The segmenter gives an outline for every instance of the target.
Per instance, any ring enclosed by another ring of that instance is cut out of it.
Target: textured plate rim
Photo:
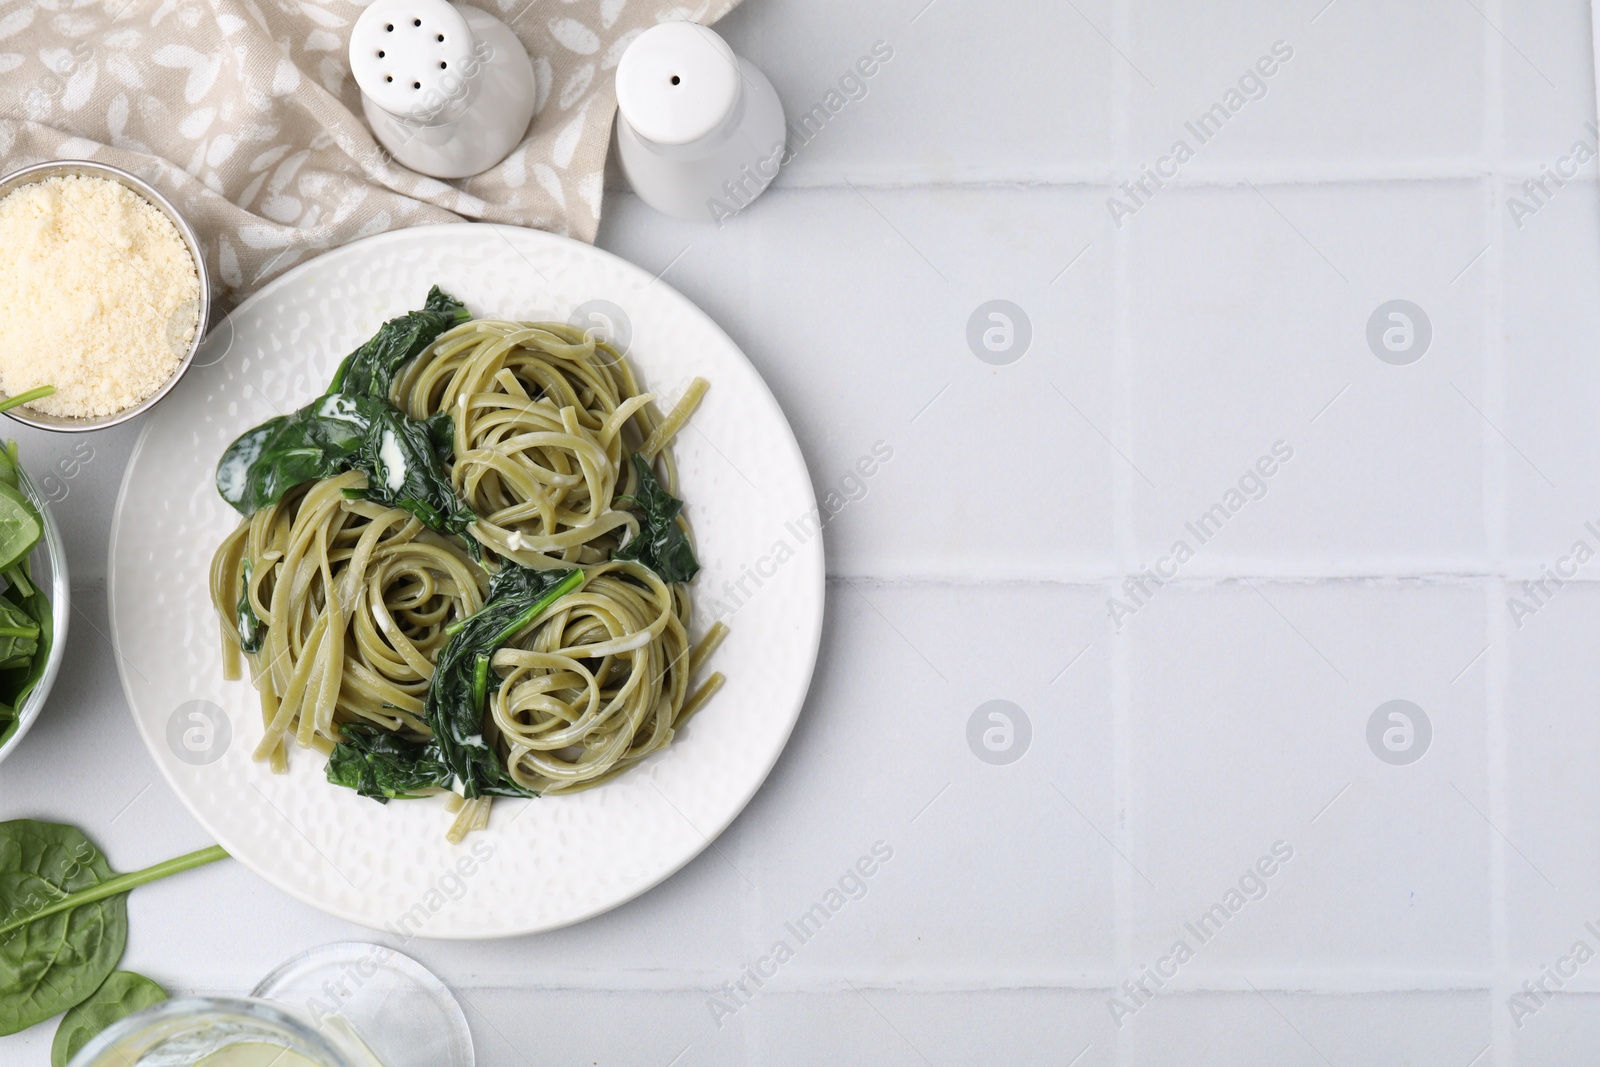
[[[553,921],[493,930],[414,934],[419,939],[450,941],[498,940],[554,931],[582,923],[639,898],[672,877],[707,850],[746,808],[768,779],[791,738],[810,689],[820,648],[826,611],[826,550],[824,538],[818,538],[809,584],[817,590],[815,623],[802,650],[801,680],[783,724],[780,743],[775,744],[746,793],[728,805],[718,824],[697,833],[701,840],[653,876],[628,887],[616,897]],[[487,223],[449,223],[403,228],[352,241],[304,260],[241,301],[227,318],[275,295],[329,256],[410,240],[414,234],[480,233],[486,228],[506,237],[505,230],[538,241],[574,246],[637,282],[658,287],[727,344],[729,350],[749,367],[757,388],[755,392],[785,432],[781,437],[798,468],[805,472],[810,505],[817,504],[804,457],[789,421],[765,380],[740,347],[703,309],[665,282],[609,251],[546,231]],[[365,915],[330,905],[299,884],[238,854],[202,811],[192,804],[184,786],[176,779],[139,713],[122,648],[117,609],[117,550],[123,528],[123,516],[133,472],[160,413],[159,408],[153,418],[147,418],[128,457],[112,513],[107,552],[107,608],[119,683],[140,737],[157,768],[186,810],[243,866],[289,896],[321,912],[369,929],[382,930]]]

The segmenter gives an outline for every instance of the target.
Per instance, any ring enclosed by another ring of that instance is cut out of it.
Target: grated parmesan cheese
[[[77,175],[50,178],[21,187],[0,199],[0,247],[8,251],[0,261],[0,306],[10,310],[0,318],[0,389],[13,396],[44,385],[54,385],[57,391],[26,406],[56,416],[91,417],[114,414],[148,398],[172,376],[192,341],[198,321],[200,283],[195,264],[176,227],[160,210],[127,187],[106,179]]]

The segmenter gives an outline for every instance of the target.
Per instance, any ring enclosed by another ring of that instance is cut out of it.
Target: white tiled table
[[[766,198],[722,228],[670,221],[613,189],[599,243],[664,276],[725,326],[765,375],[794,424],[819,491],[853,496],[828,529],[829,613],[816,680],[798,730],[767,786],[717,845],[662,887],[609,915],[552,935],[495,944],[414,943],[410,949],[462,992],[484,1065],[609,1064],[1592,1064],[1600,1027],[1600,962],[1589,962],[1535,1013],[1514,1013],[1509,998],[1566,956],[1600,914],[1600,561],[1516,626],[1506,602],[1600,520],[1600,210],[1594,162],[1517,226],[1507,199],[1590,134],[1596,100],[1588,5],[1475,0],[1253,2],[894,0],[879,4],[749,1],[720,28],[773,78],[792,116],[809,110],[879,40],[894,56],[803,149]],[[81,612],[50,709],[4,772],[0,816],[35,815],[83,824],[124,870],[206,843],[137,742],[105,640],[104,563],[109,513],[135,427],[102,435],[61,505]],[[231,863],[135,892],[127,964],[178,990],[241,991],[282,958],[322,941],[373,936],[298,905]],[[756,996],[718,1024],[710,1002],[880,840],[894,855]],[[1106,198],[1141,172],[1281,40],[1294,52],[1167,185],[1114,226]],[[1422,361],[1394,367],[1367,348],[1367,318],[1392,298],[1422,306],[1434,335]],[[968,316],[996,297],[1024,308],[1033,342],[1019,362],[990,366],[968,350]],[[1390,766],[1368,748],[1368,717],[1393,698],[1423,707],[1434,735],[1419,762]],[[1033,732],[1023,759],[991,766],[968,748],[968,717],[994,698],[1022,707]],[[1279,443],[1293,452],[1205,545],[1185,531]],[[1116,628],[1106,601],[1183,538],[1196,552]],[[49,1027],[0,1041],[5,1064],[46,1063]],[[1243,879],[1249,894],[1204,941],[1189,929]],[[76,442],[21,432],[24,457],[42,471]],[[1182,939],[1194,951],[1160,989],[1146,976]],[[893,457],[861,483],[848,475],[880,441]]]

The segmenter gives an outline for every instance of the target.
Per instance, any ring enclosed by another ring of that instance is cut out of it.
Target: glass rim
[[[286,1031],[315,1055],[324,1059],[329,1067],[363,1067],[347,1052],[337,1046],[321,1033],[277,1004],[256,998],[229,996],[186,996],[166,1000],[119,1020],[92,1038],[70,1062],[69,1067],[88,1067],[109,1053],[119,1056],[118,1064],[129,1062],[115,1047],[119,1042],[156,1026],[188,1016],[232,1017],[263,1022]]]

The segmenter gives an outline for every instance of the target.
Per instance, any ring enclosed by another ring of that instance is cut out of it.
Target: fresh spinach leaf
[[[1,572],[8,583],[12,592],[16,597],[25,598],[33,596],[36,592],[27,574],[26,561],[23,561],[17,565]]]
[[[0,697],[18,709],[39,682],[48,664],[54,640],[52,611],[49,597],[36,586],[32,595],[23,598],[20,602],[21,608],[38,627],[37,647],[31,661],[24,669],[0,673]],[[0,735],[0,744],[6,739]]]
[[[0,1034],[15,1033],[75,1005],[90,995],[114,968],[124,949],[127,931],[125,898],[119,896],[52,913],[44,911],[52,904],[107,883],[113,874],[101,853],[75,828],[60,825],[21,820],[0,824]]]
[[[250,584],[253,572],[253,568],[250,559],[243,559],[242,564],[243,571],[241,595],[236,607],[236,626],[240,636],[241,650],[246,653],[258,653],[263,646],[265,635],[265,627],[255,611],[249,595]]]
[[[39,624],[20,606],[4,595],[0,595],[0,671],[13,670],[30,666],[38,650],[41,630]]]
[[[423,795],[431,788],[447,788],[451,778],[450,771],[437,757],[431,746],[408,741],[380,728],[361,723],[341,726],[342,742],[336,745],[326,769],[327,781],[353,789],[359,794],[385,803],[391,799],[410,799]]]
[[[441,423],[438,416],[426,421],[413,421],[392,407],[386,407],[375,413],[352,466],[367,473],[366,498],[385,506],[403,509],[417,516],[431,529],[463,535],[476,516],[457,496],[437,450],[441,424],[446,442],[453,431],[447,413]]]
[[[117,970],[111,973],[102,984],[89,998],[67,1012],[58,1026],[51,1050],[51,1067],[67,1067],[72,1059],[92,1038],[111,1025],[130,1015],[168,999],[166,991],[155,982],[134,972]]]
[[[4,412],[31,402],[54,394],[57,388],[53,385],[44,385],[9,398],[0,403],[0,412]]]
[[[18,710],[45,671],[53,641],[53,620],[48,596],[32,582],[29,572],[29,557],[42,535],[43,522],[35,503],[21,489],[21,472],[15,440],[0,447],[0,512],[11,518],[0,527],[0,570],[9,586],[0,597],[0,745],[7,741],[18,727]]]
[[[0,1036],[19,1031],[82,1002],[101,985],[120,959],[127,937],[125,894],[133,888],[228,856],[220,846],[213,846],[128,874],[116,875],[93,844],[73,826],[24,819],[0,822]]]
[[[0,447],[0,481],[14,488],[20,488],[20,464],[18,458],[18,447],[17,442],[13,440]]]
[[[42,522],[36,508],[20,489],[0,481],[0,571],[14,567],[27,558],[42,536]]]
[[[430,290],[423,308],[388,321],[374,336],[342,361],[329,388],[329,394],[343,393],[388,402],[394,380],[405,363],[419,354],[445,331],[469,319],[470,315],[463,304],[434,286]]]
[[[640,532],[632,539],[612,552],[612,559],[638,561],[669,583],[690,581],[700,569],[687,536],[676,520],[684,502],[667,493],[644,458],[634,452],[631,458],[639,483],[632,498],[624,498],[640,512],[642,519]]]

